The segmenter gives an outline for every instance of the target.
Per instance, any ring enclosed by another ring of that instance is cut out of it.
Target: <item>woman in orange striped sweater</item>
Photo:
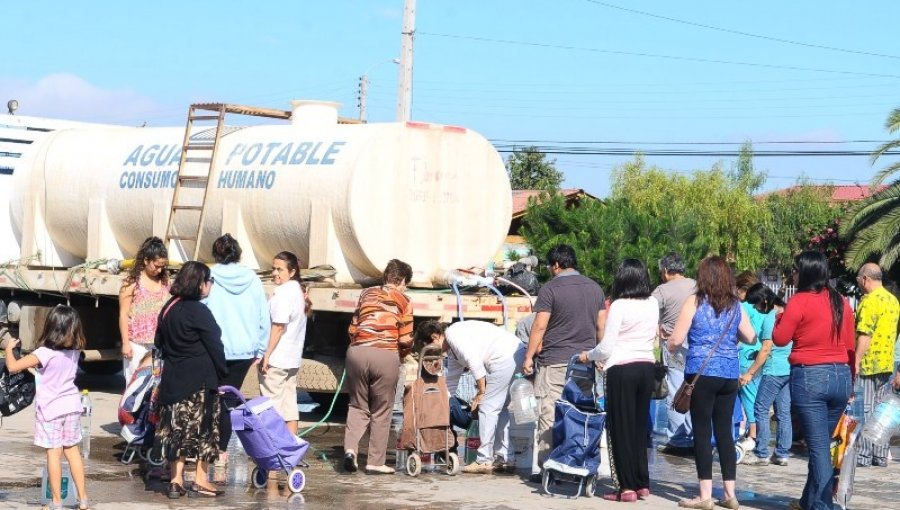
[[[350,343],[346,358],[347,381],[350,400],[344,440],[344,468],[348,473],[357,471],[357,454],[359,441],[368,428],[369,438],[366,474],[394,474],[394,469],[385,465],[390,424],[399,376],[401,360],[411,352],[413,324],[412,304],[404,292],[412,276],[411,265],[392,258],[383,272],[383,285],[363,290],[349,328]]]

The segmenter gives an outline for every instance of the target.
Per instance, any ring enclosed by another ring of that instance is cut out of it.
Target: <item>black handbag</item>
[[[656,359],[654,365],[654,384],[653,391],[651,398],[655,400],[661,400],[666,399],[669,393],[666,380],[668,369],[662,358],[662,348],[663,348],[661,339],[657,338],[657,350]]]
[[[36,393],[36,388],[34,375],[27,370],[12,374],[8,370],[4,360],[2,368],[0,371],[0,415],[5,416],[10,416],[28,407],[34,400]],[[21,350],[17,347],[13,350],[16,358],[21,358]]]

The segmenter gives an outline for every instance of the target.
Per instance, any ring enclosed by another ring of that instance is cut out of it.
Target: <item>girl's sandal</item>
[[[78,506],[78,510],[90,510],[89,500],[87,499],[83,499],[79,501]]]

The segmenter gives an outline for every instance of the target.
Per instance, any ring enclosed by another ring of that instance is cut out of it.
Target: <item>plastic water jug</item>
[[[68,464],[64,462],[62,463],[61,484],[61,499],[63,507],[71,507],[77,503],[77,491]],[[52,494],[50,485],[48,479],[48,470],[46,466],[42,470],[41,495],[41,504],[48,505],[52,500]]]
[[[597,397],[597,410],[605,410],[605,373],[603,370],[597,369],[596,374],[595,392]]]
[[[82,412],[80,420],[81,425],[82,439],[81,449],[83,458],[87,459],[90,453],[91,437],[91,423],[92,405],[90,396],[88,390],[84,389],[82,392],[81,400]]]
[[[465,464],[467,465],[477,461],[477,451],[481,445],[480,437],[479,420],[472,420],[466,434]]]
[[[865,437],[876,444],[888,444],[893,436],[900,432],[900,396],[890,387],[875,405],[874,411],[864,425],[862,432]]]
[[[510,388],[510,401],[509,410],[513,417],[514,424],[519,425],[536,422],[538,418],[538,413],[537,404],[532,383],[521,374],[517,374]]]

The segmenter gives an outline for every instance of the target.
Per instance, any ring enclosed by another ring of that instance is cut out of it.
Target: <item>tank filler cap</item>
[[[334,125],[338,125],[338,112],[341,104],[337,102],[314,100],[291,100],[291,107],[292,111],[291,120],[291,124],[295,126],[313,126]]]

